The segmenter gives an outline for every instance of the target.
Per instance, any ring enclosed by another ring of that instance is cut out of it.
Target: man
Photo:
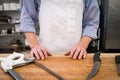
[[[30,54],[36,58],[37,59],[44,59],[48,57],[52,53],[64,53],[64,54],[69,56],[73,59],[81,59],[86,58],[87,53],[86,50],[88,46],[92,39],[96,39],[97,37],[96,32],[97,34],[97,30],[99,23],[99,7],[97,1],[98,0],[23,0],[23,5],[21,15],[21,27],[20,29],[22,33],[23,31],[30,45],[31,50]],[[40,30],[39,41],[35,33],[35,25],[37,21],[39,21]]]

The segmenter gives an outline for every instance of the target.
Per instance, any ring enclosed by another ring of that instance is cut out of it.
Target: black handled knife
[[[94,65],[91,71],[88,75],[85,80],[88,80],[95,76],[99,70],[101,64],[100,53],[98,50],[94,55],[93,59],[94,61]]]
[[[118,56],[115,56],[115,60],[117,68],[117,71],[120,76],[120,55],[116,55]]]

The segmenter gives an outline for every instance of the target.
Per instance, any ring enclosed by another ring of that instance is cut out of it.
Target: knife
[[[100,53],[98,50],[94,55],[93,59],[94,61],[94,65],[91,71],[88,75],[85,80],[88,80],[95,76],[99,70],[101,64]]]
[[[116,55],[115,58],[116,65],[117,67],[117,71],[120,76],[120,55]]]

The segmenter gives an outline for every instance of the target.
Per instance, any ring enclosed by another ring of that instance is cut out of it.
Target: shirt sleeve
[[[97,31],[99,24],[99,20],[100,12],[97,0],[85,0],[85,8],[83,18],[83,31],[82,36],[88,36],[92,38],[92,39],[96,39],[97,37]]]
[[[37,0],[23,0],[23,3],[21,12],[20,21],[21,19],[20,28],[20,32],[35,32],[35,25],[38,19],[38,6],[40,6],[36,3],[38,3]]]

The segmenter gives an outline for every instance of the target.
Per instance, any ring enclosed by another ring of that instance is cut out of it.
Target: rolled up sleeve
[[[23,0],[23,4],[21,12],[20,21],[21,19],[20,26],[20,32],[35,32],[33,33],[37,32],[35,30],[35,25],[38,19],[38,6],[36,1],[38,0]]]
[[[85,7],[83,21],[83,32],[82,36],[87,36],[93,38],[91,39],[96,39],[97,37],[97,30],[99,26],[99,20],[100,12],[97,0],[85,0]]]

